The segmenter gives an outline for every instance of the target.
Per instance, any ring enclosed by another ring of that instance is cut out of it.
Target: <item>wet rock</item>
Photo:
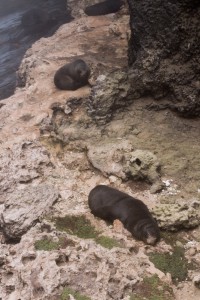
[[[173,204],[161,204],[158,206],[154,207],[152,212],[158,223],[160,228],[165,230],[176,231],[180,229],[186,229],[193,228],[199,225],[200,223],[200,216],[199,209],[196,209],[192,203],[187,203],[180,200],[179,203]],[[199,207],[200,206],[200,202],[198,202]],[[195,203],[197,203],[196,200]]]
[[[167,96],[168,102],[166,107],[176,111],[181,115],[187,117],[200,117],[200,96],[199,92],[200,86],[199,80],[200,34],[198,29],[200,25],[200,2],[197,0],[190,1],[186,0],[182,1],[168,2],[164,2],[160,0],[142,0],[128,0],[130,10],[131,38],[129,42],[130,79],[132,83],[132,97],[137,98],[140,96],[148,95],[152,96],[156,99],[160,99]]]
[[[48,185],[41,185],[36,187],[32,186],[28,186],[22,190],[16,190],[7,196],[4,209],[1,215],[0,224],[7,239],[17,240],[35,224],[41,216],[48,212],[54,203],[58,200],[59,196],[57,192],[52,186]]]
[[[94,120],[99,124],[104,124],[108,122],[112,119],[113,114],[117,109],[122,108],[128,106],[130,93],[130,85],[127,74],[122,71],[118,71],[105,75],[98,76],[95,86],[93,87],[87,104],[88,108],[88,113],[92,118]]]

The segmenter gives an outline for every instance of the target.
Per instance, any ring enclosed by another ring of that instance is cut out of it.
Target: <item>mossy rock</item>
[[[173,300],[174,296],[172,288],[167,285],[167,284],[162,282],[158,277],[157,275],[154,275],[150,277],[144,277],[143,282],[139,283],[140,284],[136,285],[134,293],[130,295],[130,300],[145,300],[143,299],[152,300]]]
[[[99,234],[91,224],[89,220],[84,217],[86,216],[73,216],[67,215],[64,217],[59,217],[52,220],[56,223],[55,224],[56,228],[60,231],[64,231],[68,233],[69,234],[75,235],[81,238],[87,239],[94,238]]]
[[[185,231],[178,232],[162,231],[161,233],[161,237],[165,242],[173,247],[178,246],[177,242],[178,243],[180,244],[180,243],[184,245],[186,242],[184,238]]]
[[[59,242],[55,242],[50,239],[46,237],[40,240],[37,240],[34,245],[36,250],[39,250],[50,251],[59,249],[59,245],[60,246]]]
[[[173,283],[177,283],[181,281],[187,280],[188,270],[190,267],[190,265],[184,255],[184,249],[180,247],[176,246],[175,248],[174,246],[173,252],[172,254],[168,253],[150,253],[149,256],[150,261],[154,263],[155,267],[162,271],[162,272],[171,274]]]
[[[105,236],[99,236],[95,238],[96,243],[101,245],[102,246],[106,248],[111,249],[115,247],[122,247],[122,244],[116,240],[112,238]]]
[[[82,215],[78,216],[70,216],[68,215],[62,218],[60,217],[52,219],[55,223],[55,225],[58,230],[67,232],[69,234],[75,235],[79,237],[79,238],[88,239],[94,239],[96,243],[106,248],[111,249],[114,247],[122,247],[122,244],[116,240],[112,238],[104,236],[99,236],[100,232],[97,231],[94,226],[92,226],[90,222],[86,217]]]
[[[91,298],[87,296],[83,295],[76,291],[75,291],[72,289],[68,287],[64,287],[64,288],[61,294],[59,299],[62,300],[68,300],[70,299],[70,295],[71,295],[77,300],[91,300]]]

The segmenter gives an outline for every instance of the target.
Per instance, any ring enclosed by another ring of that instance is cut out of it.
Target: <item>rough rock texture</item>
[[[159,277],[168,278],[161,272],[156,270],[142,250],[134,252],[135,246],[129,242],[129,247],[123,248],[114,248],[109,250],[97,244],[92,240],[84,240],[62,233],[57,234],[56,232],[46,233],[41,231],[42,226],[38,225],[22,238],[21,243],[17,245],[12,245],[4,252],[7,256],[7,262],[4,261],[1,274],[3,287],[0,296],[4,299],[15,299],[22,298],[23,300],[38,299],[60,299],[59,294],[61,294],[64,286],[69,286],[85,295],[90,296],[92,300],[97,300],[101,299],[108,300],[121,298],[125,300],[128,295],[132,292],[136,283],[146,274],[152,274],[156,273]],[[49,251],[35,251],[34,242],[45,238],[57,242],[61,238],[65,240],[64,245],[57,250]]]
[[[153,214],[157,221],[159,225],[159,227],[165,230],[176,231],[180,229],[188,229],[196,227],[200,224],[200,202],[198,201],[194,201],[190,204],[180,200],[175,204],[160,204],[160,205],[153,208]]]
[[[46,213],[47,214],[49,210],[52,206],[58,200],[59,196],[56,190],[52,186],[48,185],[39,185],[35,187],[29,186],[21,190],[18,190],[11,194],[8,194],[4,205],[4,209],[1,215],[0,221],[0,225],[7,239],[12,239],[17,240],[33,226],[38,220],[42,216]]]
[[[20,143],[16,143],[11,146],[5,147],[0,148],[0,159],[1,163],[0,174],[0,186],[1,204],[4,200],[5,192],[9,193],[13,192],[18,184],[22,184],[21,185],[33,182],[36,180],[39,181],[43,177],[49,173],[50,169],[52,169],[52,164],[50,160],[48,151],[37,141],[31,141],[27,140]]]
[[[183,0],[173,1],[151,0],[128,0],[130,10],[131,22],[130,20],[132,34],[129,44],[129,62],[131,66],[130,75],[130,79],[132,83],[132,97],[136,98],[147,95],[151,95],[156,99],[166,98],[164,109],[168,107],[178,112],[183,116],[188,117],[200,117],[200,83],[199,79],[200,65],[200,34],[199,30],[200,24],[200,2],[197,0]]]
[[[160,165],[155,155],[149,151],[139,150],[134,151],[134,147],[129,142],[125,141],[112,142],[104,140],[102,143],[88,146],[88,151],[87,155],[89,160],[94,167],[102,172],[106,176],[114,175],[124,180],[132,179],[135,180],[145,180],[150,183],[156,183],[156,188],[155,192],[163,187],[160,181],[159,169]]]
[[[88,103],[88,112],[91,117],[99,124],[104,124],[110,121],[116,109],[122,108],[127,106],[129,102],[130,92],[130,84],[128,78],[127,73],[125,73],[120,70],[106,75],[102,75],[97,78],[96,83],[91,92]]]
[[[144,107],[153,100],[147,97],[126,106],[123,97],[120,98],[120,108],[110,105],[114,109],[111,120],[105,124],[99,124],[87,113],[91,88],[86,87],[73,91],[61,91],[56,89],[53,83],[53,76],[59,67],[77,57],[86,60],[92,71],[91,82],[94,86],[99,76],[110,77],[111,73],[119,74],[119,69],[125,71],[127,66],[127,35],[129,23],[129,16],[121,14],[96,17],[80,17],[70,23],[60,27],[54,36],[40,40],[27,51],[19,71],[24,81],[24,88],[18,88],[12,97],[3,101],[0,110],[0,169],[3,165],[1,195],[2,203],[8,201],[14,209],[14,201],[23,206],[18,195],[27,195],[38,202],[34,195],[41,192],[41,187],[48,186],[50,191],[61,194],[58,200],[48,208],[52,216],[85,215],[100,233],[123,243],[124,248],[108,250],[101,247],[93,240],[85,240],[66,235],[65,244],[50,252],[36,250],[33,243],[46,236],[56,242],[63,236],[56,228],[44,225],[44,220],[40,220],[22,236],[20,242],[14,245],[5,242],[0,232],[0,264],[1,268],[0,293],[2,300],[26,299],[31,300],[58,300],[65,285],[95,300],[129,299],[128,294],[142,278],[156,274],[171,287],[170,276],[164,274],[150,263],[147,255],[147,251],[168,252],[170,248],[162,239],[153,249],[135,240],[122,227],[122,232],[115,233],[115,228],[92,216],[88,206],[88,193],[98,184],[110,185],[142,200],[150,209],[159,203],[160,195],[150,194],[149,185],[143,181],[139,183],[132,180],[123,181],[115,175],[105,176],[89,162],[87,155],[88,149],[97,145],[111,144],[106,153],[112,153],[112,145],[127,144],[134,145],[134,149],[128,147],[127,157],[138,149],[150,153],[154,153],[161,165],[162,181],[172,183],[165,191],[172,197],[170,188],[175,188],[178,198],[185,196],[188,204],[198,195],[200,178],[199,169],[200,156],[198,143],[200,132],[200,120],[179,119],[174,113],[147,111]],[[200,290],[195,288],[192,276],[178,289],[174,286],[176,300],[185,299],[200,300]],[[9,208],[1,204],[0,210],[6,220],[6,212],[10,219],[17,213],[21,220],[38,221],[30,217],[31,212],[27,209],[25,215],[20,215],[21,211],[13,211],[12,217]],[[199,240],[199,231],[197,227],[195,237],[188,233],[187,240]],[[42,210],[46,211],[46,201],[51,200],[51,194],[47,199],[41,200]],[[195,258],[198,266],[200,262],[197,246],[189,252],[196,251]],[[137,153],[132,163],[136,163],[135,168],[141,159]],[[74,1],[78,10],[83,1]],[[112,167],[110,163],[107,173],[112,175]],[[103,100],[105,111],[111,110]],[[114,162],[118,165],[117,154]],[[105,91],[110,89],[103,84]],[[22,227],[18,222],[18,229]]]

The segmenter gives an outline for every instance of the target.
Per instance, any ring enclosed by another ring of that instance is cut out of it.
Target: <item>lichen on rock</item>
[[[94,120],[99,124],[104,124],[110,121],[116,109],[122,108],[128,106],[130,94],[130,84],[128,78],[127,73],[122,71],[123,70],[118,70],[105,75],[100,75],[97,79],[95,86],[93,87],[87,104],[88,108],[87,109],[88,113],[92,118]]]
[[[182,229],[188,229],[196,227],[200,224],[200,210],[199,212],[200,202],[198,201],[194,201],[191,203],[186,203],[186,202],[182,200],[181,202],[181,200],[177,202],[179,203],[170,204],[158,204],[160,205],[154,207],[152,211],[152,212],[158,223],[160,228],[165,230],[176,231]]]

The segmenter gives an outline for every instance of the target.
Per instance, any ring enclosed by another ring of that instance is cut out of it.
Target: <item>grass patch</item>
[[[149,256],[150,261],[154,263],[155,267],[159,269],[165,273],[169,273],[171,274],[173,283],[177,283],[181,281],[184,281],[187,277],[188,271],[188,267],[189,269],[190,265],[184,255],[184,249],[178,246],[174,247],[173,252],[172,254],[168,253],[150,253]]]
[[[50,239],[48,238],[44,238],[40,240],[37,240],[34,245],[36,250],[39,250],[50,251],[59,249],[59,242],[54,242]]]
[[[70,234],[75,235],[81,238],[87,239],[91,238],[95,238],[98,234],[98,233],[95,229],[91,224],[89,220],[84,217],[86,216],[66,216],[62,218],[59,217],[54,219],[55,224],[57,229],[60,231],[64,231]]]
[[[99,236],[95,238],[96,243],[101,245],[102,246],[106,248],[111,249],[114,247],[122,247],[122,245],[116,240],[112,238],[104,236]]]
[[[175,247],[177,242],[178,241],[183,244],[185,244],[185,239],[184,241],[183,235],[184,233],[183,232],[179,233],[181,232],[176,232],[162,231],[161,234],[161,238],[163,238],[165,242],[173,247]]]
[[[91,300],[91,298],[87,296],[80,294],[80,293],[73,290],[71,288],[65,287],[63,290],[61,295],[60,296],[60,300],[69,300],[70,298],[69,294],[70,295],[71,295],[77,300]]]
[[[88,239],[94,239],[96,243],[106,248],[111,249],[114,247],[118,247],[122,246],[121,243],[114,239],[109,237],[103,236],[99,236],[100,232],[97,231],[94,226],[92,226],[89,220],[84,216],[83,215],[79,216],[72,216],[68,215],[62,218],[58,217],[59,218],[54,218],[53,220],[55,223],[56,228],[60,231],[64,231],[68,233],[69,234],[78,236],[79,238]]]
[[[174,296],[172,288],[167,285],[168,284],[161,282],[157,275],[154,275],[150,277],[144,277],[143,282],[139,283],[135,288],[135,292],[130,295],[130,300],[141,300],[145,299],[150,300],[173,300]]]

